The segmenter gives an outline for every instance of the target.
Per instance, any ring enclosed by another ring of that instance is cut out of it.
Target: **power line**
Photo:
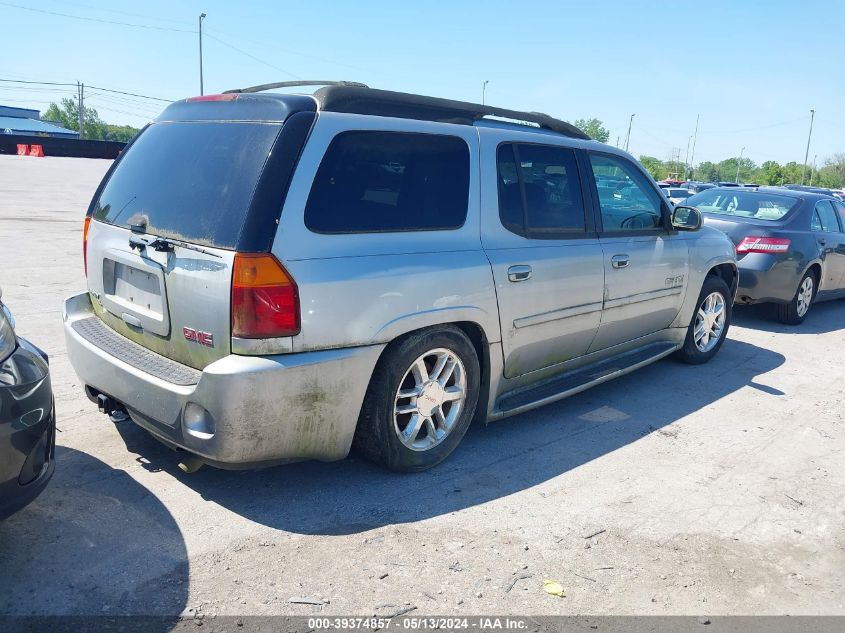
[[[182,20],[176,20],[159,16],[155,16],[147,14],[141,14],[123,11],[104,7],[100,7],[78,2],[73,2],[69,0],[62,0],[62,4],[68,4],[96,11],[104,12],[142,18],[145,19],[154,20],[187,26],[189,24]]]
[[[169,103],[176,101],[173,99],[168,99],[146,95],[112,89],[96,86],[89,86],[89,87],[108,92],[147,99]],[[25,80],[5,79],[0,79],[0,82],[9,83],[17,83],[31,85],[58,86],[71,86],[75,88],[78,84],[74,83],[50,82]]]
[[[152,30],[185,33],[193,33],[194,31],[187,29],[181,29],[125,22],[116,21],[77,15],[54,11],[29,7],[7,2],[0,1],[0,5],[19,9],[37,13],[85,21]]]
[[[170,103],[174,101],[173,99],[167,99],[145,95],[134,93],[105,88],[92,85],[89,87],[108,92],[149,99],[159,101]]]
[[[249,53],[211,34],[206,32],[206,36],[229,48],[258,62],[266,65],[296,79],[302,79],[302,78],[288,71]]]
[[[67,86],[71,86],[76,87],[76,83],[47,82],[12,79],[0,79],[0,82],[13,83],[31,84],[46,85]],[[0,4],[4,4],[1,1]]]

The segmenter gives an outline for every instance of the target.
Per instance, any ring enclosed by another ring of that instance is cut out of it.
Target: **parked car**
[[[15,335],[15,323],[10,310],[0,301],[0,519],[8,517],[32,501],[46,486],[55,471],[55,412],[46,354],[24,339]]]
[[[726,233],[736,245],[740,278],[737,302],[747,304],[764,302],[777,304],[777,317],[784,323],[799,324],[805,319],[814,301],[845,297],[845,204],[829,196],[805,191],[776,188],[761,188],[755,191],[720,188],[714,188],[690,197],[686,203],[696,206],[704,215],[705,223]]]
[[[702,227],[697,209],[670,206],[649,174],[629,154],[590,140],[573,126],[543,115],[343,84],[323,87],[312,96],[262,93],[261,87],[176,102],[139,135],[116,162],[94,196],[84,225],[88,291],[65,301],[65,331],[70,361],[102,412],[123,412],[166,444],[186,452],[184,470],[205,463],[235,469],[303,459],[335,460],[345,457],[353,445],[367,457],[394,470],[417,471],[436,465],[455,449],[473,419],[492,421],[560,399],[672,354],[689,363],[703,363],[717,354],[728,330],[737,276],[733,245],[721,232]]]
[[[694,182],[690,182],[685,186],[691,195],[717,186],[711,183]]]
[[[688,189],[684,187],[671,187],[663,190],[668,199],[675,205],[684,203],[691,195]]]

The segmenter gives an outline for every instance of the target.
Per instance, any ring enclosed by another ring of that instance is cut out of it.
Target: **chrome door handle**
[[[630,261],[629,255],[621,254],[619,255],[614,255],[611,259],[612,267],[616,269],[626,268],[629,265]]]
[[[518,282],[527,280],[531,277],[532,269],[529,265],[516,265],[508,267],[508,279],[512,282]]]

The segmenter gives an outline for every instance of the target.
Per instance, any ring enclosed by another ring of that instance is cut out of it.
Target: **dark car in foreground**
[[[55,435],[55,412],[46,354],[24,339],[16,336],[11,312],[0,301],[0,519],[6,518],[32,501],[46,486],[54,471]]]
[[[805,319],[814,301],[845,298],[845,205],[833,197],[818,193],[778,188],[742,189],[732,188],[711,188],[689,198],[685,204],[696,207],[702,212],[705,223],[726,233],[736,246],[740,279],[736,302],[747,304],[767,302],[777,304],[777,317],[786,324],[798,324]]]

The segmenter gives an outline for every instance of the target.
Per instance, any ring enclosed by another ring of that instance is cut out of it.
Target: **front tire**
[[[360,415],[353,443],[354,448],[368,459],[395,471],[416,472],[431,468],[444,460],[454,451],[469,427],[477,405],[480,381],[480,365],[475,349],[465,333],[455,326],[441,326],[415,332],[391,344],[380,359],[371,379]]]
[[[732,311],[732,296],[729,288],[725,281],[719,277],[709,276],[705,280],[697,302],[697,307],[689,326],[683,347],[676,354],[678,359],[689,364],[701,364],[709,361],[719,350],[724,342],[729,328]]]
[[[811,271],[807,271],[801,279],[798,286],[796,293],[790,302],[786,304],[779,304],[777,307],[777,317],[780,322],[790,325],[797,325],[803,322],[806,317],[815,298],[817,290],[817,282],[816,275]]]

